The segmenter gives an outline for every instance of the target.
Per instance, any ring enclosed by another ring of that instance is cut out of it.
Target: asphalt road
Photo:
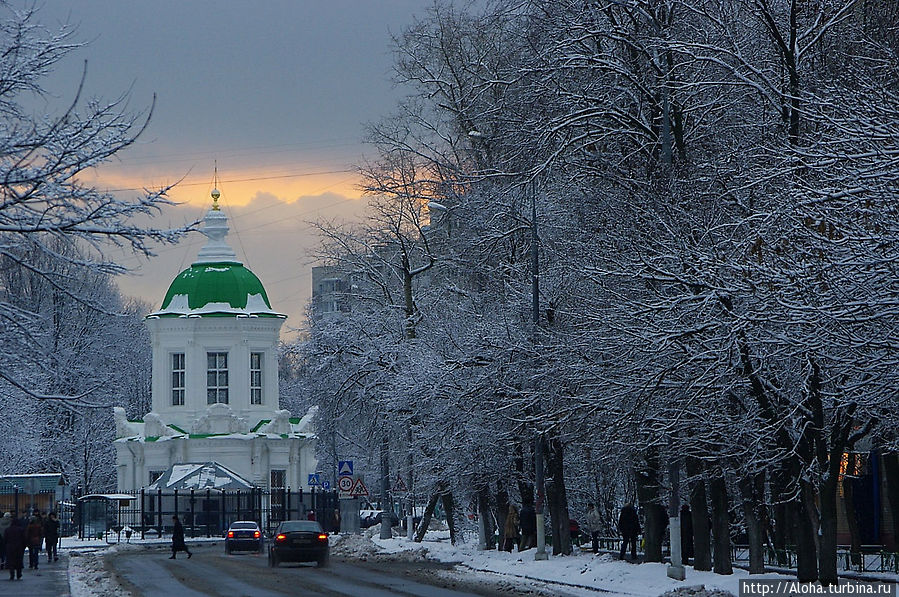
[[[192,546],[193,556],[189,561],[182,552],[175,561],[168,559],[169,552],[158,549],[122,552],[106,558],[106,565],[124,587],[136,597],[208,597],[282,597],[286,595],[380,597],[401,595],[421,597],[453,597],[501,595],[510,597],[548,595],[564,595],[561,591],[520,588],[505,581],[492,582],[466,577],[461,573],[447,574],[450,567],[436,562],[378,559],[362,561],[339,558],[333,555],[329,566],[321,569],[312,564],[282,564],[277,568],[269,568],[266,555],[251,553],[225,554],[222,544]]]

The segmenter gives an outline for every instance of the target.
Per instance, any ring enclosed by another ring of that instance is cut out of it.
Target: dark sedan
[[[305,520],[281,521],[274,534],[274,538],[269,548],[269,566],[276,567],[282,562],[316,562],[319,567],[327,565],[329,558],[329,546],[328,537],[318,522]]]
[[[264,539],[257,523],[252,521],[236,521],[230,525],[225,537],[225,551],[229,554],[235,551],[255,551],[262,553],[264,549]]]

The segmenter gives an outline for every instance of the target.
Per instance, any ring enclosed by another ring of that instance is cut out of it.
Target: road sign
[[[310,486],[320,486],[321,484],[320,478],[318,473],[313,474],[308,474],[308,479],[307,484]]]
[[[347,476],[352,477],[354,473],[353,461],[338,461],[338,477]]]
[[[326,480],[321,482],[321,488],[324,490],[330,490],[330,482]]]
[[[368,491],[364,483],[361,478],[356,479],[351,490],[350,491],[350,495],[354,497],[368,496]]]
[[[396,493],[407,493],[408,489],[401,476],[398,475],[392,487],[392,491]]]
[[[346,476],[341,476],[338,480],[338,489],[342,492],[349,492],[352,490],[354,483],[352,477]]]

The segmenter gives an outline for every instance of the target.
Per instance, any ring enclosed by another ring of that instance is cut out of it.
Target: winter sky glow
[[[232,245],[263,281],[275,308],[289,315],[288,325],[299,326],[310,291],[309,250],[316,242],[305,222],[318,218],[345,218],[362,210],[352,166],[362,160],[364,124],[389,114],[401,92],[391,87],[391,34],[397,34],[432,3],[428,0],[389,0],[367,1],[267,0],[263,2],[159,0],[149,3],[96,0],[74,3],[51,0],[39,8],[38,19],[49,28],[66,22],[78,25],[75,39],[89,44],[74,53],[52,77],[48,86],[55,95],[35,109],[58,113],[73,98],[86,59],[87,71],[84,96],[109,100],[129,91],[128,105],[136,111],[148,108],[156,94],[156,103],[148,129],[135,146],[95,172],[98,186],[125,192],[182,181],[171,198],[192,205],[171,209],[158,224],[178,224],[199,214],[196,207],[208,205],[214,161],[218,163],[223,206],[232,218]],[[203,239],[195,238],[176,248],[165,248],[155,260],[124,259],[137,273],[119,281],[124,291],[158,305],[170,280],[193,259]]]

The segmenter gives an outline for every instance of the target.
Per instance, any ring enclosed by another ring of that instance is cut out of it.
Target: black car
[[[282,521],[275,531],[273,540],[269,548],[269,566],[276,567],[282,562],[316,562],[319,567],[327,565],[329,558],[329,544],[328,537],[318,522],[305,520]]]
[[[233,551],[256,551],[263,554],[264,546],[264,539],[257,523],[253,521],[236,521],[231,524],[225,536],[225,550],[229,555]]]

